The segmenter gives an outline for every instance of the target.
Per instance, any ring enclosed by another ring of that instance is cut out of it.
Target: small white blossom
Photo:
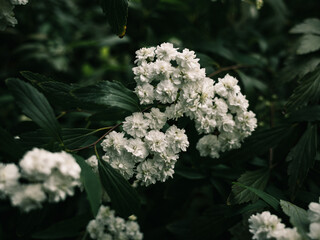
[[[162,128],[165,124],[167,120],[166,114],[161,112],[158,108],[152,108],[150,112],[151,113],[144,113],[145,120],[146,118],[148,122],[148,124],[150,129],[158,130],[162,129]]]
[[[155,98],[162,103],[171,103],[175,101],[177,97],[178,92],[178,88],[169,80],[163,80],[165,81],[161,81],[157,86],[155,92]]]
[[[144,120],[143,114],[139,112],[136,112],[132,114],[132,115],[125,118],[125,122],[123,124],[123,130],[127,133],[134,137],[141,137],[145,136],[148,128],[148,123],[145,118]]]
[[[98,160],[96,156],[97,155],[92,155],[92,156],[85,160],[85,161],[92,169],[96,174],[98,171]]]
[[[143,160],[148,156],[149,152],[148,152],[146,144],[140,139],[138,138],[134,139],[129,139],[127,143],[127,145],[125,145],[125,149],[135,157],[135,161],[139,162]]]
[[[261,240],[266,239],[268,239],[272,238],[273,233],[277,231],[281,231],[285,229],[285,225],[281,223],[281,219],[280,219],[275,215],[270,214],[270,212],[266,211],[264,211],[264,212],[253,215],[249,218],[249,230],[253,235],[253,239]]]
[[[145,141],[149,149],[153,152],[160,153],[165,151],[168,145],[168,141],[167,143],[165,134],[157,130],[152,130],[146,135],[145,140]]]
[[[156,51],[155,51],[157,55],[157,58],[165,61],[169,61],[173,59],[175,59],[176,54],[177,56],[177,52],[176,48],[173,47],[173,44],[169,43],[162,43],[161,45],[157,47]]]
[[[155,52],[156,47],[152,47],[148,48],[142,48],[136,51],[136,60],[133,62],[139,65],[147,61],[152,61],[154,60]]]
[[[311,239],[318,240],[320,239],[320,222],[314,222],[310,224],[309,228],[310,232],[309,231],[308,235]]]
[[[140,100],[140,104],[152,104],[155,99],[154,88],[151,84],[147,83],[143,83],[145,84],[139,85],[135,88],[135,92]]]
[[[18,206],[22,211],[27,212],[31,211],[31,210],[40,208],[42,207],[42,203],[46,200],[46,196],[42,188],[42,184],[24,184],[26,185],[21,185],[17,186],[15,191],[10,196],[11,202],[13,206]]]
[[[18,167],[14,164],[4,164],[0,163],[0,199],[5,197],[6,195],[11,193],[19,183],[20,174],[19,171]]]
[[[166,138],[166,140],[169,144],[170,149],[175,153],[179,153],[181,151],[186,151],[186,150],[189,145],[188,139],[184,129],[179,129],[174,125],[172,125],[172,126],[168,128],[165,134]]]

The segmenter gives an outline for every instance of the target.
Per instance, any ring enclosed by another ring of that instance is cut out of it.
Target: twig
[[[214,72],[208,75],[208,77],[212,77],[222,72],[232,70],[236,70],[242,68],[247,68],[252,67],[254,66],[250,65],[236,64],[238,65],[234,65],[226,67],[221,68]]]

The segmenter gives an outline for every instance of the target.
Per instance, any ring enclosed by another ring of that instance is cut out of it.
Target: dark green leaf
[[[139,211],[140,205],[140,200],[138,195],[134,188],[127,182],[119,172],[112,168],[109,164],[104,161],[99,160],[99,173],[102,185],[105,190],[110,197],[111,201],[113,207],[119,215],[123,217],[127,217],[130,215],[135,214]]]
[[[7,131],[0,127],[0,150],[5,153],[9,155],[13,159],[17,161],[23,156],[23,150],[21,146],[18,143]]]
[[[176,174],[188,179],[192,179],[194,180],[199,179],[203,179],[207,176],[206,175],[200,172],[195,169],[187,168],[175,168],[175,172]]]
[[[28,71],[21,71],[20,74],[25,78],[34,84],[42,83],[43,82],[54,81],[54,80],[43,75],[36,73],[35,73]]]
[[[84,214],[62,221],[61,221],[41,231],[39,231],[33,234],[32,237],[36,239],[64,239],[77,236],[81,233],[80,232],[84,230],[90,219],[90,215]]]
[[[50,136],[54,137],[57,141],[61,142],[61,131],[60,126],[56,118],[53,110],[47,100],[42,93],[29,84],[18,79],[8,79],[7,84],[9,88],[12,92],[18,104],[21,108],[23,112],[42,128],[47,131]]]
[[[268,86],[264,83],[253,77],[249,76],[245,74],[241,71],[238,70],[237,72],[239,75],[241,79],[245,89],[246,93],[251,95],[256,94],[256,90],[258,90],[262,92],[266,92],[268,88]]]
[[[84,160],[82,157],[75,155],[74,156],[81,168],[81,182],[82,182],[86,192],[91,208],[94,217],[97,213],[100,206],[101,200],[102,191],[100,182],[97,174],[94,173],[91,168]]]
[[[127,22],[128,8],[128,0],[100,0],[100,3],[104,13],[106,14],[108,21],[112,28],[115,33],[121,37],[123,37],[125,33],[126,29]]]
[[[259,155],[267,151],[271,148],[275,147],[283,140],[290,136],[291,132],[295,131],[295,126],[291,125],[284,124],[271,129],[259,130],[255,131],[251,136],[246,139],[241,149],[236,150],[226,153],[223,157],[223,161],[231,161],[237,158],[243,157],[248,160],[248,156]]]
[[[62,131],[62,138],[64,143],[66,147],[70,149],[77,148],[88,145],[93,142],[92,139],[93,139],[92,135],[98,131],[93,129],[79,128],[63,128]]]
[[[320,119],[320,106],[309,106],[311,107],[307,107],[294,112],[292,114],[290,117],[290,121],[299,121],[297,122],[304,121],[319,121]]]
[[[299,46],[297,50],[297,54],[305,54],[316,51],[320,49],[320,36],[312,35],[313,34],[308,34],[306,35],[305,35],[300,38],[300,42]]]
[[[308,124],[308,127],[294,148],[293,147],[287,157],[287,161],[289,161],[288,171],[289,179],[289,186],[292,192],[295,192],[297,188],[301,186],[308,173],[309,169],[314,165],[316,155],[317,147],[317,125]]]
[[[263,191],[266,186],[269,179],[269,170],[267,169],[259,169],[261,170],[252,171],[248,171],[241,175],[239,179],[238,178],[238,182],[243,184],[244,185],[252,187],[259,190]],[[239,204],[251,201],[256,201],[258,200],[258,196],[254,193],[250,191],[250,190],[237,185],[233,185],[232,187],[232,191],[227,201],[231,203],[231,204],[235,203]]]
[[[128,89],[119,82],[102,81],[94,85],[76,89],[71,92],[80,100],[85,102],[98,104],[100,105],[117,107],[132,112],[139,111],[138,100],[136,96],[132,91]]]
[[[320,20],[316,18],[309,18],[311,19],[307,19],[302,23],[298,24],[291,29],[290,32],[291,33],[300,34],[298,33],[305,34],[319,34],[320,36]]]
[[[282,200],[280,200],[280,205],[283,211],[286,215],[290,217],[290,221],[293,226],[297,228],[298,232],[306,239],[309,239],[306,234],[308,231],[309,233],[309,223],[307,211],[289,202]]]
[[[304,104],[305,104],[309,102],[315,102],[319,101],[320,97],[320,69],[317,70],[305,76],[300,83],[294,90],[293,94],[289,97],[288,101],[286,104],[286,108],[288,111],[292,111],[292,110],[300,107]]]
[[[92,121],[123,121],[127,116],[131,115],[131,112],[128,111],[120,108],[114,107],[105,107],[105,110],[98,112],[89,117],[89,120]]]
[[[236,182],[232,184],[234,184],[239,186],[240,187],[248,189],[250,191],[255,194],[276,210],[280,209],[279,208],[279,200],[278,200],[272,196],[258,189],[248,186],[243,185],[242,183]]]

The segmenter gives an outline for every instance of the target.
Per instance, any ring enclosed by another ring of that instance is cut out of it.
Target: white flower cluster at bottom
[[[143,239],[143,235],[140,231],[139,226],[135,220],[137,218],[134,216],[130,216],[128,220],[115,216],[115,212],[107,206],[101,206],[95,219],[90,221],[87,226],[87,230],[89,234],[92,239],[103,240],[139,240]]]
[[[285,240],[299,240],[303,239],[298,232],[296,228],[285,228],[285,226],[277,216],[270,213],[270,212],[267,211],[253,215],[249,219],[249,225],[250,231],[253,235],[253,239],[262,240],[268,239]],[[310,224],[309,227],[309,232],[307,235],[313,240],[320,240],[320,198],[319,203],[313,202],[309,203],[308,215],[308,219]]]
[[[249,226],[250,230],[249,231],[253,234],[253,238],[251,239],[264,240],[268,239],[287,240],[300,240],[302,239],[300,235],[297,231],[296,228],[285,228],[285,226],[277,216],[272,214],[268,211],[264,211],[264,212],[253,215],[249,218]]]
[[[64,200],[68,195],[72,196],[76,187],[80,186],[80,174],[81,170],[79,166],[76,162],[73,156],[63,151],[58,153],[54,153],[41,149],[35,148],[26,153],[21,160],[19,164],[22,171],[20,172],[18,167],[14,164],[4,164],[0,163],[0,198],[4,198],[9,197],[13,206],[18,206],[23,211],[28,212],[31,210],[42,207],[42,203],[47,200],[50,202],[58,202]],[[20,183],[18,179],[22,178],[28,181],[28,183]]]

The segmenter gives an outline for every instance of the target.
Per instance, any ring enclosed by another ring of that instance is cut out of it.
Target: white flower
[[[285,225],[281,223],[281,219],[280,219],[275,215],[270,214],[270,212],[266,211],[265,211],[261,213],[257,213],[256,215],[251,215],[251,216],[248,221],[249,221],[249,230],[253,235],[253,239],[262,240],[266,239],[271,238],[274,232],[284,230],[285,226]]]
[[[19,170],[15,164],[4,164],[0,163],[0,199],[5,197],[6,195],[11,193],[19,183],[18,180],[19,182],[20,175]]]
[[[165,151],[168,145],[165,134],[157,130],[152,130],[146,135],[145,140],[145,141],[148,147],[152,152],[156,152],[160,153]]]
[[[237,115],[235,119],[237,128],[245,132],[247,131],[251,133],[257,126],[257,119],[255,118],[255,114],[251,111],[247,112],[244,112],[240,114]]]
[[[89,234],[92,239],[101,239],[101,238],[103,235],[104,229],[104,225],[99,223],[99,222],[95,220],[91,220],[87,226],[87,230]]]
[[[139,226],[132,218],[127,221],[125,219],[115,216],[115,212],[108,207],[101,205],[97,215],[95,219],[90,221],[87,226],[87,230],[89,234],[92,239],[105,240],[142,240],[143,235],[140,231]]]
[[[179,129],[174,125],[172,125],[172,126],[168,128],[165,134],[166,138],[166,140],[169,144],[169,148],[175,153],[179,153],[182,149],[182,151],[186,151],[186,150],[189,145],[188,139],[184,129]]]
[[[129,179],[133,176],[134,172],[134,169],[133,171],[135,164],[134,159],[127,153],[124,153],[110,157],[106,155],[102,157],[103,160],[107,162],[115,169],[119,171],[119,172],[124,178]]]
[[[320,203],[312,202],[309,205],[308,215],[308,219],[312,222],[320,222]]]
[[[136,178],[141,181],[141,184],[147,186],[151,184],[155,184],[159,174],[155,168],[153,163],[152,160],[146,160],[138,165],[137,168],[137,173]]]
[[[149,152],[148,152],[146,144],[140,139],[138,138],[134,139],[129,139],[127,143],[127,145],[125,145],[125,149],[135,157],[137,158],[133,159],[138,162],[139,162],[143,160],[148,156]]]
[[[298,233],[296,228],[286,228],[284,229],[276,230],[271,233],[271,236],[276,239],[279,240],[302,240],[302,238],[299,233]]]
[[[37,209],[42,207],[42,202],[46,201],[46,196],[42,188],[42,184],[24,184],[26,185],[21,185],[17,186],[16,190],[10,196],[12,205],[14,206],[18,206],[22,211],[28,212],[34,209]]]
[[[166,108],[165,113],[166,117],[169,119],[177,119],[183,116],[184,112],[183,105],[182,106],[181,102],[177,102],[176,104],[172,104]]]
[[[140,66],[135,67],[132,69],[135,75],[135,77],[134,78],[137,83],[141,84],[145,83],[149,83],[153,81],[153,64],[147,64],[146,62],[142,62]]]
[[[176,60],[178,64],[179,65],[183,68],[190,69],[199,68],[199,67],[198,63],[199,59],[197,59],[194,51],[190,51],[189,49],[184,49],[182,53],[178,53],[176,57]]]
[[[70,177],[71,179],[78,180],[80,179],[80,175],[81,169],[72,155],[63,151],[62,152],[56,153],[54,153],[55,156],[57,160],[57,165],[55,166],[56,170],[57,168],[61,174],[67,177]]]
[[[199,140],[196,146],[197,150],[200,152],[200,156],[206,157],[204,156],[210,156],[213,158],[217,158],[219,157],[219,153],[221,146],[221,144],[216,135],[206,135],[199,139]]]
[[[171,63],[166,61],[161,60],[157,60],[156,62],[150,64],[150,68],[153,75],[154,80],[159,81],[170,79],[170,75],[175,71],[174,67],[172,67]]]
[[[135,63],[139,65],[140,65],[146,61],[152,61],[154,60],[155,52],[156,47],[151,47],[149,48],[142,48],[136,51],[136,60],[133,62]]]
[[[228,151],[226,150],[236,149],[240,148],[241,145],[239,137],[239,134],[235,132],[230,132],[232,133],[226,132],[222,132],[219,136],[218,138],[221,144],[221,146],[220,150],[223,152]]]
[[[92,169],[96,174],[98,171],[98,160],[96,156],[97,155],[93,155],[86,160],[85,161]]]
[[[131,116],[126,117],[124,122],[123,125],[123,130],[132,136],[141,138],[141,137],[145,136],[146,133],[148,128],[148,121],[145,120],[142,113],[138,112],[134,112]]]
[[[158,108],[152,108],[150,112],[151,113],[144,113],[145,120],[146,118],[148,122],[148,124],[150,129],[158,130],[162,129],[162,128],[165,124],[167,120],[166,114],[161,112]]]
[[[10,0],[13,5],[26,5],[28,2],[28,0]]]
[[[56,167],[57,163],[57,156],[53,153],[50,152],[43,149],[35,148],[31,149],[33,150],[27,152],[23,157],[19,164],[22,170],[23,175],[33,180],[45,180],[51,173],[53,168]]]
[[[107,135],[101,144],[102,147],[104,151],[115,150],[119,155],[124,149],[124,145],[125,145],[127,140],[124,136],[124,133],[122,132],[120,133],[118,132],[113,131]]]
[[[219,128],[219,131],[229,132],[233,132],[235,125],[235,121],[234,123],[233,116],[230,114],[225,114],[227,115],[223,115],[221,119],[222,123]]]
[[[227,74],[224,78],[220,78],[219,77],[218,82],[215,86],[215,89],[216,93],[222,97],[227,98],[228,96],[228,94],[234,94],[240,92],[240,87],[237,85],[238,81],[237,79]]]
[[[155,98],[162,103],[171,103],[175,101],[177,97],[178,92],[178,88],[169,80],[163,80],[165,81],[161,81],[157,86],[155,92]]]
[[[177,52],[176,48],[173,47],[173,44],[169,43],[163,43],[159,46],[158,46],[155,52],[156,52],[158,59],[160,59],[165,61],[169,61],[173,59],[175,59],[176,54],[177,56]]]
[[[140,101],[140,104],[152,104],[155,99],[154,88],[151,84],[147,83],[143,83],[145,84],[139,85],[135,88],[135,92],[137,95]]]
[[[228,111],[228,106],[226,102],[221,98],[217,98],[217,97],[213,99],[214,103],[214,109],[215,109],[217,114],[221,116],[225,115]]]
[[[309,231],[308,236],[312,239],[319,240],[320,238],[320,222],[314,222],[310,224],[309,228],[310,232]]]

